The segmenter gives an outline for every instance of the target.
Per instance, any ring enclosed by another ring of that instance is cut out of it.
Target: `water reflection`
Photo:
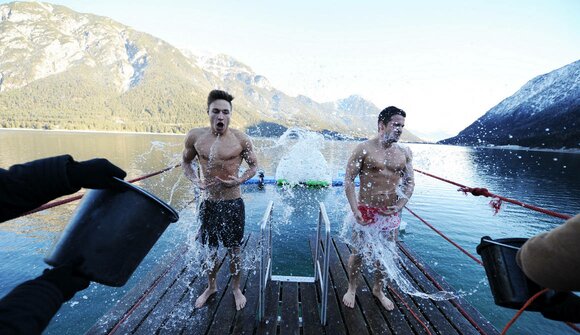
[[[277,188],[277,197],[274,201],[273,252],[273,275],[312,276],[313,268],[312,257],[309,245],[309,240],[316,235],[316,231],[319,215],[319,202],[325,202],[330,192],[326,189],[310,189],[298,186],[292,189]]]

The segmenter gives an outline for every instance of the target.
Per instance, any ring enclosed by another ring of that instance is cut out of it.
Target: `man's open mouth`
[[[221,129],[223,129],[225,126],[226,125],[222,122],[217,122],[216,124],[216,128]]]

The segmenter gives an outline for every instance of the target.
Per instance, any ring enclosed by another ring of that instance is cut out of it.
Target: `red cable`
[[[403,207],[406,209],[413,215],[433,230],[441,236],[446,240],[456,247],[465,254],[481,265],[483,265],[483,264],[478,258],[474,256],[466,250],[453,241],[444,234],[437,229],[426,221],[411,210],[406,206]]]
[[[38,212],[55,207],[77,200],[81,199],[84,195],[84,193],[64,199],[48,203],[37,208],[22,214],[17,217],[22,217]],[[182,164],[177,164],[177,165],[169,167],[159,171],[145,175],[134,179],[128,180],[129,183],[133,183],[163,173],[172,169],[180,166]]]
[[[417,267],[435,286],[438,290],[444,290],[444,288],[438,283],[436,279],[431,276],[425,269],[417,260],[414,256],[409,253],[404,246],[397,242],[399,248]],[[455,300],[449,300],[460,312],[481,334],[487,334],[485,330],[482,329],[476,321],[472,319],[470,315],[464,310],[462,306],[458,304]]]
[[[125,314],[114,326],[108,333],[108,335],[115,333],[117,331],[124,321],[128,319],[132,314],[140,305],[145,299],[155,288],[167,273],[172,269],[175,264],[180,258],[180,256],[186,253],[189,247],[184,247],[182,252],[176,256],[172,263],[168,266],[162,274],[158,277],[156,279],[148,289],[144,291],[140,297],[135,303]]]
[[[142,176],[134,179],[128,180],[129,183],[133,183],[141,180],[146,179],[151,177],[168,171],[178,167],[181,166],[181,162],[180,164],[176,164],[175,166],[171,166],[159,171]]]
[[[513,199],[491,193],[487,189],[483,188],[472,188],[432,174],[416,169],[414,171],[448,183],[456,186],[460,187],[459,191],[462,191],[466,193],[470,193],[476,196],[483,195],[481,196],[496,198],[502,201],[510,202],[510,203],[539,212],[555,217],[567,220],[573,217],[571,215],[563,214],[559,213],[532,205]],[[496,210],[500,209],[497,206],[501,205],[501,203],[497,204],[492,204]]]
[[[544,293],[548,291],[550,289],[546,288],[538,292],[531,297],[526,302],[514,316],[506,325],[501,333],[501,335],[505,335],[507,331],[511,326],[523,312],[532,302]]]
[[[478,259],[460,246],[430,224],[411,210],[406,206],[404,207],[413,215],[448,241],[479,264],[482,265],[484,264]],[[410,254],[400,245],[399,246],[401,249],[421,270],[438,288],[438,289],[442,290],[443,288],[438,285],[434,278],[424,271]],[[517,318],[529,304],[525,304],[522,308],[521,312],[517,314],[515,318],[506,325],[506,330]],[[567,325],[578,332],[580,332],[580,328],[573,324],[568,322],[566,322]],[[458,305],[454,303],[462,312],[467,317],[467,313],[462,310]],[[539,293],[544,293],[547,289],[545,289]],[[531,303],[533,301],[530,297]],[[477,323],[471,322],[475,325]]]
[[[399,299],[407,308],[419,323],[424,327],[427,332],[427,333],[431,335],[431,333],[428,327],[418,316],[403,299],[396,291],[389,286],[386,287],[399,298]]]
[[[501,196],[496,195],[483,188],[471,188],[449,180],[415,169],[418,172],[436,179],[438,179],[456,186],[460,187],[460,191],[471,193],[476,196],[483,195],[483,196],[496,198],[556,217],[564,219],[568,219],[573,216],[558,213]],[[405,206],[409,212],[441,236],[482,266],[482,262],[449,238],[411,210]],[[21,215],[24,216],[74,201],[82,198],[84,194],[75,196],[46,204]],[[121,322],[125,320],[144,299],[149,293],[159,282],[168,270],[166,270],[140,298],[137,302],[128,312],[120,322],[116,324],[109,334],[115,332],[118,328]],[[503,335],[515,321],[527,306],[533,302],[536,298],[548,289],[544,289],[529,299],[512,320],[507,324],[502,333]],[[178,164],[159,171],[136,178],[128,181],[130,184],[165,172],[182,165]],[[420,267],[418,262],[409,254],[402,249],[407,255],[436,286],[441,290],[443,289],[434,279]],[[392,289],[391,290],[407,307],[414,316],[425,328],[429,334],[431,334],[428,328],[410,308],[397,292]],[[452,301],[453,304],[467,317],[470,322],[483,332],[477,325],[459,305]],[[566,323],[576,331],[580,331],[574,324]]]
[[[82,198],[84,196],[84,192],[83,194],[78,195],[68,198],[48,203],[37,208],[22,214],[19,217],[25,216],[38,212],[51,208],[65,204]]]

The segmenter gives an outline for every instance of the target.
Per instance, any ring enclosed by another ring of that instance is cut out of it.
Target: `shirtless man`
[[[410,149],[401,146],[396,143],[401,136],[405,122],[406,113],[402,110],[392,106],[385,108],[378,116],[378,135],[358,145],[348,160],[344,182],[346,195],[354,217],[353,224],[362,225],[353,230],[353,241],[357,243],[364,242],[365,234],[371,225],[376,225],[377,231],[386,239],[396,240],[400,221],[400,212],[412,194],[414,187],[414,177],[412,163],[412,155]],[[354,308],[359,275],[362,261],[362,256],[354,248],[349,260],[349,285],[347,293],[343,296],[343,302],[347,307]],[[384,276],[380,269],[376,269],[372,293],[381,303],[385,309],[390,310],[394,308],[393,302],[386,297],[383,291],[383,284]],[[360,184],[359,197],[357,201],[354,180],[360,175]],[[396,190],[401,183],[403,187],[402,194]]]
[[[240,248],[244,233],[245,217],[245,209],[241,194],[240,185],[255,175],[257,168],[257,161],[250,138],[242,132],[228,127],[230,122],[233,96],[224,91],[214,90],[209,93],[207,102],[210,127],[191,129],[186,137],[183,158],[183,165],[184,173],[196,187],[207,192],[207,197],[202,203],[200,209],[201,228],[200,233],[202,243],[209,245],[212,251],[212,260],[216,259],[219,240],[227,248],[230,259],[230,272],[232,276],[232,287],[237,311],[243,309],[247,301],[240,289]],[[195,303],[196,308],[202,307],[210,296],[217,291],[216,283],[217,265],[214,261],[214,265],[208,274],[208,287],[197,299]],[[201,167],[202,177],[199,177],[190,164],[197,156]],[[243,159],[249,167],[241,176],[237,175]]]

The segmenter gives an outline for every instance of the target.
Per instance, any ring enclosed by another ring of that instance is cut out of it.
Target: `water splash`
[[[220,134],[217,134],[217,136],[210,148],[208,156],[208,161],[207,165],[208,173],[214,168],[216,168],[215,163],[217,156],[217,150],[218,152],[220,145],[221,147],[221,139]]]
[[[316,182],[325,182],[331,185],[332,181],[331,171],[325,158],[321,153],[324,143],[324,137],[320,134],[298,128],[290,128],[275,142],[274,147],[285,147],[292,145],[291,149],[283,156],[278,164],[276,171],[276,180],[283,180],[293,186],[301,183]]]
[[[383,276],[387,279],[383,284],[387,285],[387,280],[393,283],[402,291],[407,294],[418,297],[438,301],[456,298],[454,293],[446,291],[440,291],[431,293],[427,293],[420,291],[407,279],[401,260],[396,242],[390,237],[392,231],[382,230],[378,224],[373,225],[363,226],[356,223],[353,215],[350,211],[345,217],[339,235],[340,239],[351,246],[356,249],[363,259],[363,265],[373,270],[377,269],[382,272]],[[359,238],[352,238],[356,234]]]
[[[136,171],[127,171],[129,175],[134,176],[142,175],[153,172],[150,167],[154,167],[153,169],[159,169],[176,166],[181,163],[182,159],[181,149],[183,144],[170,143],[161,141],[151,141],[149,150],[142,153],[136,158],[135,163]],[[172,171],[166,172],[151,178],[146,179],[139,182],[140,186],[155,193],[160,198],[164,200],[170,205],[178,210],[178,211],[187,206],[187,201],[189,197],[183,195],[185,185],[180,168],[177,168]],[[147,170],[139,170],[145,167],[149,167]]]

